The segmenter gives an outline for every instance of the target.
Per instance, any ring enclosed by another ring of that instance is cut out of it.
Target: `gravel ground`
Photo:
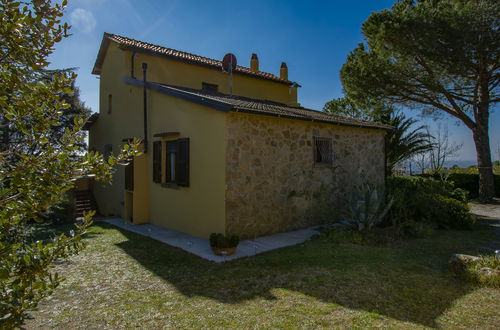
[[[489,218],[486,220],[496,220],[500,222],[500,198],[495,198],[493,203],[483,204],[485,203],[471,202],[469,205],[472,213],[482,218]]]

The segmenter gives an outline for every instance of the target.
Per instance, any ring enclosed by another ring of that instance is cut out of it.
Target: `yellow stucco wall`
[[[147,96],[148,101],[149,151],[148,156],[136,157],[134,172],[139,170],[139,165],[143,167],[146,160],[148,173],[143,179],[148,181],[148,185],[142,184],[135,179],[134,204],[133,208],[134,216],[140,223],[146,222],[145,218],[137,219],[137,214],[149,214],[148,222],[206,238],[212,232],[225,232],[224,186],[225,182],[225,113],[152,91],[148,91]],[[104,145],[113,144],[113,152],[117,152],[123,144],[122,140],[131,137],[143,138],[143,88],[128,85],[122,82],[122,77],[130,75],[130,55],[111,44],[104,62],[100,82],[100,117],[90,129],[89,140],[89,148],[104,152]],[[190,186],[173,189],[152,182],[152,142],[159,139],[153,137],[154,134],[169,131],[180,132],[180,137],[190,137]],[[104,186],[100,184],[95,185],[94,192],[100,211],[103,215],[114,215],[125,216],[124,211],[125,198],[124,189],[124,167],[119,167],[113,178],[113,184]],[[149,63],[148,80],[154,78],[155,65]],[[108,113],[108,94],[112,94],[112,113]]]
[[[112,44],[108,50],[100,77],[99,119],[91,126],[89,133],[89,149],[104,153],[105,144],[111,144],[113,153],[118,152],[123,144],[122,139],[135,136],[142,137],[142,125],[136,125],[142,122],[142,100],[139,93],[133,93],[129,87],[121,82],[121,77],[126,74],[125,53]],[[94,193],[100,213],[105,216],[123,216],[124,194],[124,170],[123,166],[118,166],[111,185],[98,183],[94,184]],[[108,114],[108,97],[111,93],[112,97],[112,112]]]
[[[170,188],[158,183],[152,183],[150,192],[151,200],[151,223],[203,237],[207,237],[213,232],[225,232],[225,205],[224,201],[225,187],[225,114],[216,110],[195,104],[176,98],[158,93],[152,92],[150,96],[151,105],[150,130],[152,134],[166,132],[180,132],[179,138],[189,137],[190,141],[190,182],[189,187]],[[153,141],[161,141],[161,138],[153,138]],[[150,157],[150,168],[152,168],[152,157]],[[162,163],[165,163],[165,157],[162,157]]]
[[[141,64],[144,62],[148,63],[148,80],[178,86],[198,89],[202,89],[202,82],[218,85],[218,91],[226,94],[230,94],[229,75],[220,69],[185,63],[165,57],[154,56],[137,52],[134,62],[134,74],[137,79],[142,79],[142,71]],[[288,85],[272,81],[255,78],[240,74],[233,73],[233,94],[259,99],[264,99],[287,104],[297,104],[297,96],[296,91],[291,90]],[[131,68],[131,51],[124,52],[127,59],[126,67],[128,71],[126,75],[130,76]]]
[[[151,174],[150,165],[150,154],[148,153],[134,157],[134,188],[132,197],[133,221],[134,224],[148,223],[150,220],[150,201],[151,203],[150,194],[151,179],[150,172]]]

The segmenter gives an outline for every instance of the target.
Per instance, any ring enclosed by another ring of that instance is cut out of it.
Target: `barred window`
[[[314,155],[314,164],[324,166],[333,166],[333,141],[331,137],[313,137]]]

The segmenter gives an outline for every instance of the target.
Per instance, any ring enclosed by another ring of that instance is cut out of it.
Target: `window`
[[[108,96],[108,114],[111,114],[112,112],[112,96],[110,93]]]
[[[112,152],[112,144],[106,144],[104,147],[104,153],[103,153],[105,160],[109,160],[108,159]]]
[[[218,92],[218,85],[214,84],[206,83],[207,82],[202,82],[202,90],[213,92]]]
[[[314,159],[314,165],[329,166],[333,165],[333,156],[332,137],[313,137]]]
[[[179,186],[189,186],[189,138],[183,138],[173,141],[168,141],[166,144],[166,180],[167,184],[175,184]]]
[[[162,176],[161,165],[162,149],[162,145],[161,141],[157,141],[153,142],[153,182],[157,183],[161,183]]]

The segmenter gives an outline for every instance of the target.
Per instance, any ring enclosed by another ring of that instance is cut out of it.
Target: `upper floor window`
[[[334,165],[333,164],[333,141],[331,137],[313,137],[314,159],[314,165],[330,166]]]
[[[108,114],[111,114],[112,112],[112,94],[109,94],[108,97]]]
[[[202,90],[213,92],[218,92],[218,85],[214,84],[206,83],[207,82],[202,82]]]

